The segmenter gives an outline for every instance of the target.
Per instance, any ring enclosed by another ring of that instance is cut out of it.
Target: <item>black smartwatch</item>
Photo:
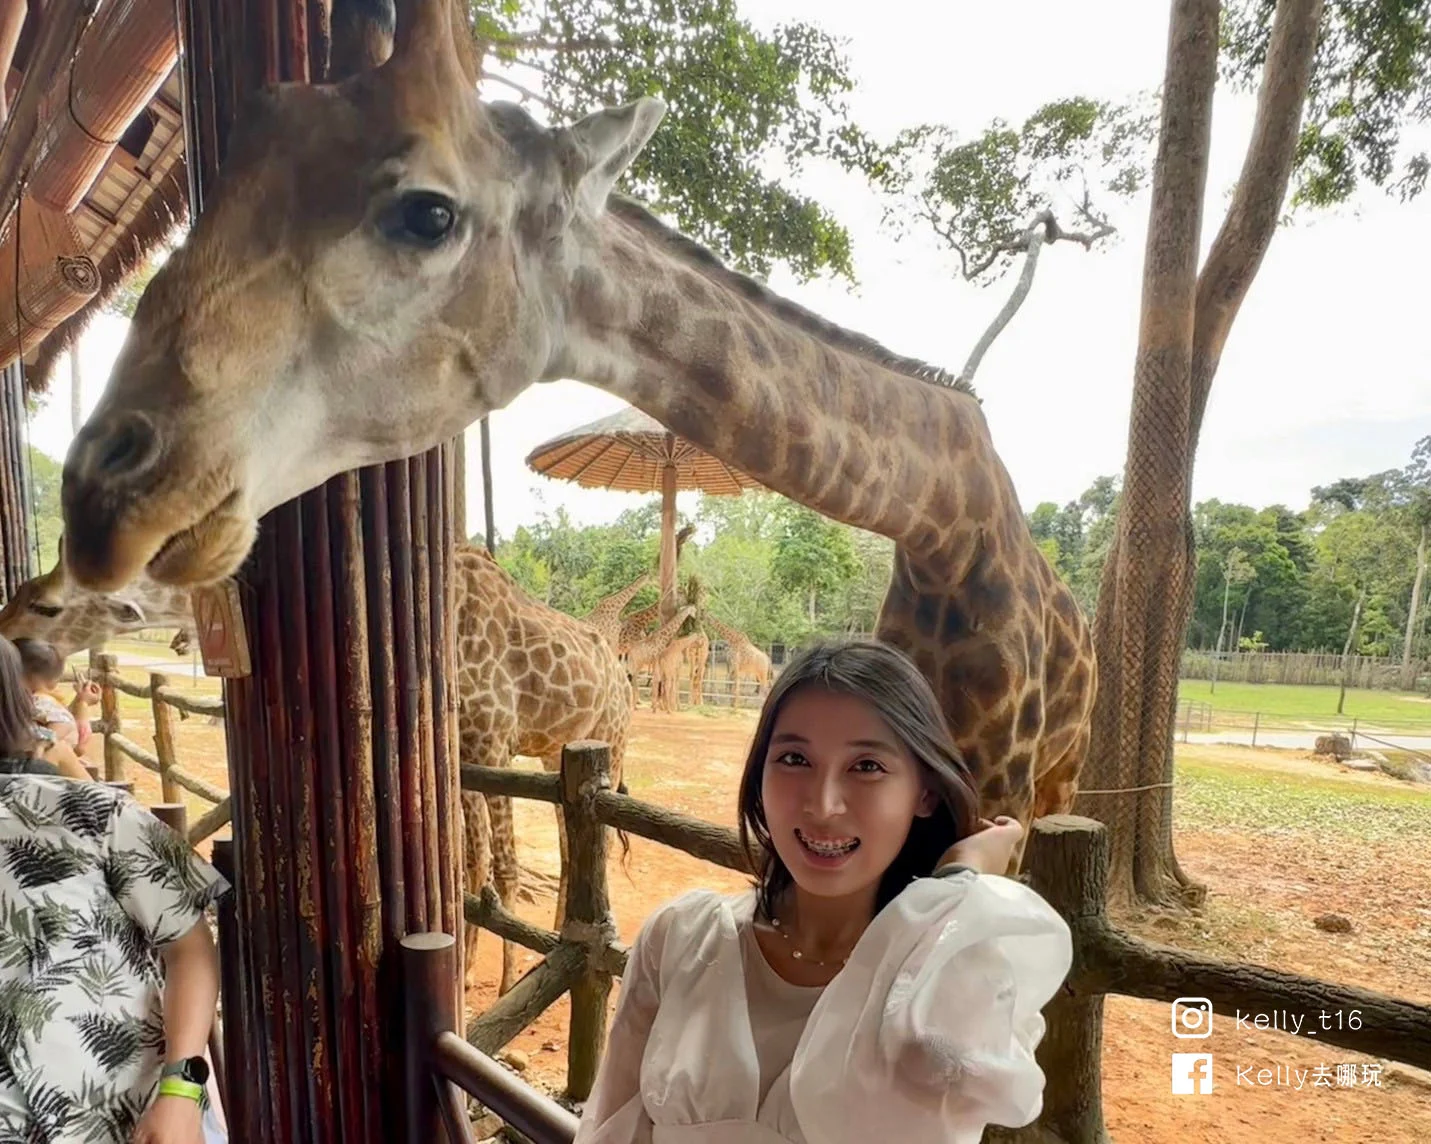
[[[201,1087],[206,1086],[210,1073],[209,1063],[201,1056],[193,1056],[179,1061],[166,1064],[162,1069],[161,1077],[175,1077]]]

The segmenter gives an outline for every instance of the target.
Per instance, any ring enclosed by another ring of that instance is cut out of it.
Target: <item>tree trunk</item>
[[[480,423],[481,472],[483,485],[485,541],[489,550],[495,554],[494,492],[492,482],[492,464],[489,419],[484,417]]]
[[[1210,694],[1214,694],[1227,624],[1227,615],[1229,603],[1230,583],[1229,569],[1225,569],[1224,582],[1224,596],[1221,621],[1212,664]]]
[[[1142,305],[1122,506],[1096,609],[1094,634],[1100,677],[1085,786],[1128,793],[1093,796],[1086,810],[1110,825],[1110,896],[1124,902],[1136,894],[1166,902],[1177,888],[1169,834],[1171,805],[1167,759],[1173,736],[1179,654],[1190,614],[1193,548],[1186,480],[1194,303],[1217,56],[1219,4],[1214,0],[1176,0],[1171,15],[1161,122],[1144,267]]]
[[[674,616],[677,610],[676,593],[678,552],[675,538],[677,471],[675,463],[667,462],[662,471],[662,510],[659,570],[660,585],[659,614],[660,623],[664,624]]]
[[[1424,524],[1421,529],[1417,555],[1416,573],[1409,604],[1401,668],[1400,688],[1404,691],[1410,691],[1415,687],[1416,673],[1412,658],[1414,639],[1427,563],[1427,529]]]
[[[1351,672],[1351,657],[1363,604],[1368,590],[1363,586],[1358,596],[1355,606],[1343,654],[1342,677],[1337,712],[1338,716],[1343,713],[1345,694],[1348,686]]]
[[[1216,71],[1219,4],[1214,0],[1175,0],[1171,14],[1158,151],[1155,162],[1123,502],[1099,591],[1094,632],[1100,679],[1083,787],[1120,793],[1083,796],[1076,810],[1110,825],[1110,895],[1114,902],[1166,903],[1200,895],[1179,869],[1171,844],[1172,741],[1179,658],[1192,608],[1194,549],[1190,517],[1191,483],[1197,439],[1209,389],[1229,331],[1274,232],[1290,176],[1322,10],[1322,0],[1280,0],[1274,18],[1251,141],[1231,204],[1200,275],[1197,264]]]
[[[1233,641],[1230,649],[1235,652],[1240,651],[1240,647],[1242,636],[1246,610],[1250,597],[1250,591],[1244,594],[1244,598],[1240,608]]]

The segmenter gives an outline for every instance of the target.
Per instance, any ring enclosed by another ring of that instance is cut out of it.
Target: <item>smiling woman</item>
[[[1070,968],[1068,927],[1040,897],[1003,876],[1022,830],[1013,820],[977,821],[976,798],[931,689],[908,658],[884,644],[862,642],[805,651],[782,672],[761,713],[740,787],[741,836],[759,876],[757,888],[731,897],[696,890],[662,907],[646,922],[631,951],[605,1058],[577,1135],[579,1144],[624,1144],[680,1131],[694,1139],[779,1141],[897,1139],[977,1141],[988,1123],[1018,1127],[1038,1115],[1044,1078],[1033,1057],[1044,1028],[1040,1010]]]

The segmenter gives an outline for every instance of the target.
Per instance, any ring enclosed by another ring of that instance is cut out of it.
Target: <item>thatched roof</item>
[[[1,168],[29,171],[24,194],[53,198],[73,186],[68,216],[99,279],[99,288],[78,310],[25,346],[26,385],[33,393],[46,389],[59,359],[121,286],[184,223],[188,200],[180,80],[173,58],[177,48],[168,6],[106,5],[81,34],[73,58],[72,74],[58,76],[34,61],[45,50],[48,33],[37,5],[31,3],[9,72],[9,107],[15,117],[0,137]],[[133,23],[136,18],[162,21],[142,28]],[[14,300],[14,272],[4,284]],[[12,186],[0,188],[9,203],[16,188]],[[60,17],[65,4],[44,5]],[[36,108],[33,120],[23,113]]]
[[[662,473],[668,465],[675,465],[678,489],[698,489],[712,495],[738,495],[746,489],[759,488],[758,482],[742,471],[734,469],[697,446],[674,434],[642,411],[629,408],[550,439],[532,451],[525,462],[536,471],[553,478],[571,480],[585,487],[642,492],[662,492]]]

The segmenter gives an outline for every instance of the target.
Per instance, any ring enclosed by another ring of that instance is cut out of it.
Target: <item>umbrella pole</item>
[[[661,542],[659,568],[660,590],[660,616],[662,625],[676,613],[676,563],[675,532],[677,469],[674,463],[667,462],[662,469],[662,499]]]

